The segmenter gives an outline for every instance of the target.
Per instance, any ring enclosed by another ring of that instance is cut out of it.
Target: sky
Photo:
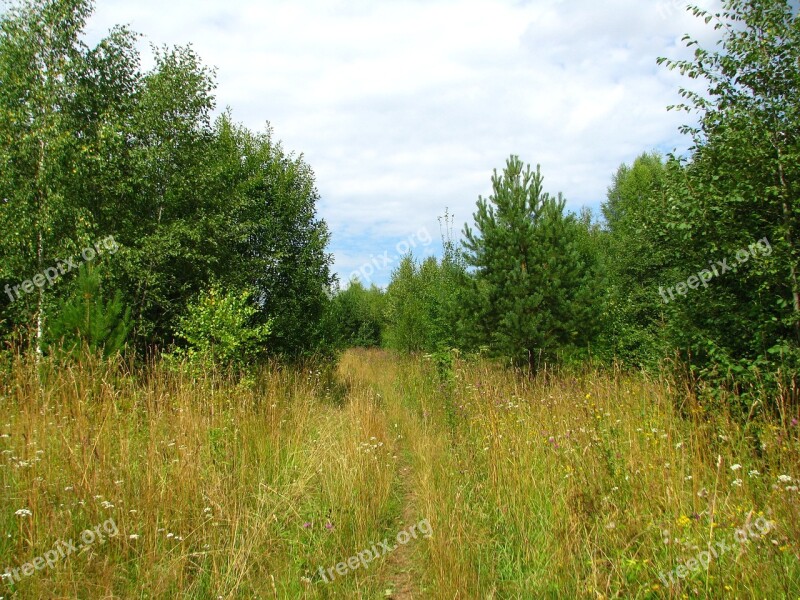
[[[534,166],[540,163],[546,192],[565,194],[569,211],[588,206],[597,212],[617,168],[645,151],[684,152],[689,142],[677,129],[693,117],[666,108],[680,101],[678,88],[691,82],[655,63],[658,57],[681,58],[690,55],[681,39],[687,32],[705,47],[714,47],[716,32],[686,11],[683,0],[371,0],[99,0],[86,35],[97,40],[114,24],[126,24],[143,35],[144,66],[148,66],[149,45],[192,45],[207,65],[217,68],[217,111],[231,109],[234,119],[257,131],[270,126],[286,150],[301,154],[314,171],[320,196],[318,211],[330,227],[334,269],[344,284],[355,272],[365,284],[386,285],[402,254],[410,250],[418,257],[441,253],[440,217],[447,209],[454,217],[456,237],[472,217],[478,197],[490,195],[493,169],[501,170],[512,153]],[[699,0],[697,5],[714,10],[720,0]]]

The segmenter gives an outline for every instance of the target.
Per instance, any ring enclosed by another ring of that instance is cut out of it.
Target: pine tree
[[[594,259],[580,242],[580,224],[573,215],[564,215],[565,201],[562,196],[552,197],[543,191],[543,179],[539,166],[534,172],[517,157],[511,156],[502,175],[495,170],[492,180],[493,193],[488,199],[478,198],[474,232],[468,225],[464,230],[467,261],[477,269],[476,284],[482,304],[481,315],[486,342],[499,354],[509,357],[517,363],[527,362],[532,373],[544,362],[554,361],[560,352],[584,344],[595,327],[591,311],[595,277]]]
[[[50,346],[59,345],[68,352],[75,352],[84,346],[88,347],[91,351],[101,353],[105,356],[111,356],[124,348],[132,327],[130,309],[124,306],[121,293],[118,289],[109,300],[104,300],[101,279],[97,271],[86,265],[82,265],[77,279],[75,292],[62,303],[49,324],[49,334]]]

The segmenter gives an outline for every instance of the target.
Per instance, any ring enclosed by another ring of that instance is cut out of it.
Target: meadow
[[[793,416],[735,422],[718,406],[706,406],[673,381],[606,369],[528,377],[485,359],[441,361],[378,350],[348,350],[336,364],[290,368],[274,363],[242,378],[184,364],[158,363],[142,368],[86,356],[76,362],[15,356],[3,363],[0,410],[0,571],[7,571],[0,592],[2,598],[743,598],[800,598],[799,427]],[[389,545],[373,560],[336,572],[337,566],[388,539]],[[70,542],[75,550],[23,575],[23,566]],[[424,521],[430,529],[400,544],[398,534]]]

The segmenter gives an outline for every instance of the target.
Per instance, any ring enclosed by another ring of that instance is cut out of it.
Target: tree
[[[382,290],[373,284],[370,288],[365,288],[358,279],[353,279],[345,290],[338,291],[331,299],[326,312],[326,318],[329,322],[329,327],[333,332],[330,336],[330,343],[337,348],[362,347],[376,347],[381,345],[384,327],[384,294]]]
[[[626,362],[651,365],[663,358],[662,335],[664,307],[657,289],[664,284],[666,271],[674,262],[675,249],[670,247],[668,236],[664,235],[661,224],[666,204],[666,182],[667,170],[661,155],[644,153],[630,165],[621,165],[615,175],[601,209],[605,220],[605,237],[600,254],[604,257],[609,287],[608,317],[604,337],[612,355]]]
[[[218,285],[212,285],[208,290],[201,293],[190,303],[187,313],[180,320],[177,335],[188,343],[188,355],[226,365],[243,365],[253,360],[266,351],[266,342],[270,333],[270,323],[258,324],[256,317],[258,310],[252,303],[251,294],[247,292],[239,293],[224,292]]]
[[[391,348],[407,352],[415,352],[426,349],[430,324],[426,310],[419,274],[419,269],[411,253],[402,258],[397,268],[392,272],[391,279],[386,291],[386,312],[387,318],[386,343]]]
[[[534,173],[515,156],[511,156],[502,175],[495,171],[492,178],[493,194],[487,199],[479,198],[474,216],[475,230],[466,225],[464,232],[468,262],[477,269],[476,276],[478,284],[483,284],[485,292],[482,314],[487,340],[495,350],[519,363],[526,362],[533,373],[543,362],[556,361],[560,351],[573,349],[589,342],[597,321],[592,310],[592,300],[596,291],[592,284],[596,276],[594,259],[580,242],[580,224],[572,215],[564,215],[565,201],[561,195],[552,197],[543,191],[543,180],[539,167]]]
[[[73,294],[62,302],[49,324],[47,337],[51,344],[73,353],[85,347],[107,357],[123,350],[132,327],[130,308],[124,305],[122,295],[118,289],[106,300],[103,292],[101,276],[98,270],[83,264],[80,269]]]
[[[132,111],[130,148],[118,150],[126,157],[128,172],[123,175],[127,189],[107,203],[117,211],[105,221],[116,231],[126,249],[118,258],[119,284],[134,301],[135,334],[140,347],[150,344],[166,345],[172,340],[178,320],[187,307],[187,299],[206,289],[215,275],[215,259],[219,250],[221,221],[225,208],[224,195],[206,174],[215,158],[210,113],[214,106],[214,88],[213,71],[204,66],[191,47],[179,47],[172,49],[155,49],[155,67],[141,77]]]
[[[87,0],[29,0],[0,16],[0,187],[3,211],[0,215],[0,234],[2,253],[2,279],[9,281],[23,273],[41,273],[60,256],[73,254],[77,248],[77,239],[84,236],[91,226],[88,217],[66,198],[67,182],[78,169],[79,155],[78,141],[71,135],[72,116],[70,103],[85,67],[86,50],[79,38],[93,5]],[[16,305],[7,315],[20,325],[32,316],[35,321],[34,347],[41,353],[48,304],[44,286],[38,286],[35,304],[24,303]]]
[[[295,355],[317,349],[322,340],[321,321],[332,281],[327,226],[316,214],[317,191],[312,170],[302,157],[285,152],[269,130],[259,135],[233,123],[227,112],[212,124],[214,76],[190,47],[154,48],[155,67],[143,74],[134,34],[118,26],[93,49],[80,42],[94,4],[88,0],[23,0],[0,18],[0,287],[17,285],[87,247],[101,236],[114,235],[122,249],[103,270],[107,287],[120,290],[134,317],[133,340],[138,350],[171,345],[190,299],[217,282],[234,295],[252,291],[258,325],[271,324],[270,348],[274,352]],[[33,326],[32,345],[40,350],[46,314],[69,294],[69,286],[40,287],[37,294],[0,306],[0,322],[5,330]]]
[[[316,204],[319,199],[313,171],[301,156],[286,153],[280,143],[274,140],[270,129],[260,134],[255,134],[230,122],[224,115],[216,124],[213,159],[207,171],[208,184],[220,200],[213,222],[217,237],[214,243],[218,259],[214,264],[218,278],[235,287],[254,289],[263,320],[269,318],[272,323],[271,345],[274,351],[291,356],[315,351],[320,343],[320,325],[328,300],[327,295],[334,282],[330,269],[333,257],[326,251],[330,236],[326,223],[317,217]],[[230,264],[236,264],[238,269],[230,270]]]
[[[705,92],[681,89],[685,102],[676,108],[698,113],[699,124],[682,128],[694,141],[691,157],[684,161],[675,158],[670,166],[669,207],[663,218],[687,271],[718,259],[732,261],[759,240],[766,240],[771,252],[748,261],[735,261],[735,268],[702,291],[674,304],[674,338],[700,368],[722,366],[725,374],[743,375],[753,369],[782,369],[789,379],[782,382],[797,398],[800,336],[800,249],[797,244],[800,222],[800,67],[800,25],[794,3],[788,0],[724,0],[722,10],[716,14],[696,8],[692,11],[722,34],[719,51],[701,49],[695,40],[685,37],[688,46],[697,46],[693,59],[673,61],[662,58],[659,62],[707,85]]]

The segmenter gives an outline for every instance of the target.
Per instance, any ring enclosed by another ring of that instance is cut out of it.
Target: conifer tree
[[[496,353],[512,358],[517,363],[526,362],[533,373],[544,363],[555,360],[561,350],[583,345],[595,327],[591,307],[595,269],[594,261],[580,242],[579,229],[581,225],[573,215],[564,215],[565,201],[562,196],[552,197],[543,191],[543,179],[539,166],[534,173],[515,156],[510,157],[502,174],[495,172],[492,178],[493,194],[487,199],[479,197],[474,215],[475,229],[464,227],[468,263],[477,268],[475,285],[482,289],[482,324],[487,342]]]
[[[132,327],[130,308],[125,306],[119,289],[106,300],[103,292],[101,278],[97,270],[82,264],[76,283],[74,293],[60,305],[49,325],[49,338],[52,344],[59,345],[69,352],[74,352],[85,346],[94,352],[109,356],[123,350]]]

